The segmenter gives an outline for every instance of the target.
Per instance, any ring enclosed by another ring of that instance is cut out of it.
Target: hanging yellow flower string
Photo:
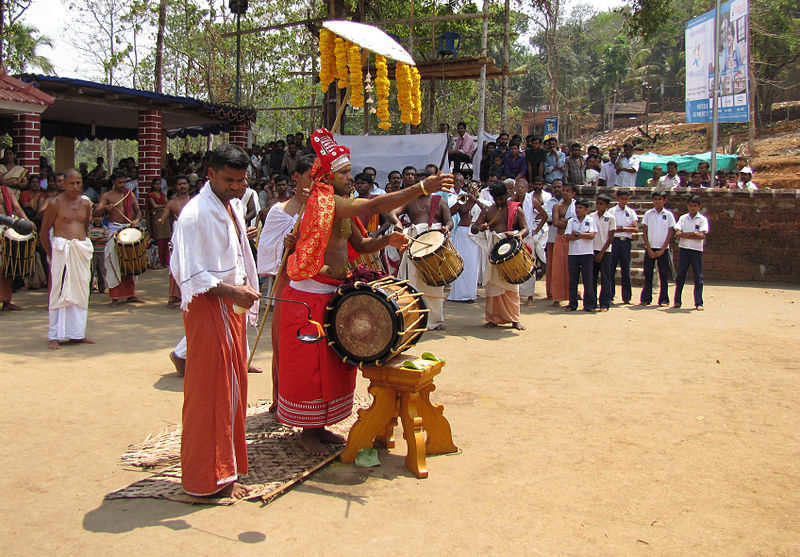
[[[323,27],[320,32],[319,48],[320,50],[320,62],[321,60],[319,75],[321,88],[323,92],[327,92],[331,84],[335,78],[335,66],[336,62],[335,55],[335,34]]]
[[[410,124],[412,120],[412,93],[413,83],[409,66],[399,61],[396,66],[395,77],[397,85],[397,99],[401,114],[401,123]]]
[[[347,65],[347,52],[348,42],[339,37],[335,37],[335,44],[336,77],[338,80],[338,88],[342,89],[346,88],[349,82],[349,75]]]
[[[378,127],[383,130],[388,130],[391,126],[389,119],[389,98],[390,82],[388,78],[388,71],[386,59],[383,55],[376,55],[376,73],[375,86],[377,101],[377,115],[379,120]]]
[[[420,90],[421,78],[418,68],[414,66],[410,68],[412,83],[411,95],[412,105],[411,124],[417,126],[421,123],[421,113],[422,109],[421,102],[421,94]]]
[[[360,47],[352,43],[348,43],[348,52],[349,85],[351,89],[350,98],[351,105],[355,108],[362,108],[364,104],[364,100],[362,92],[362,72],[361,51]]]

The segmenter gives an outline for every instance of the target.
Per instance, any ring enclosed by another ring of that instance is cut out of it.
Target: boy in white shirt
[[[577,288],[579,277],[583,284],[583,310],[592,312],[596,310],[596,297],[592,282],[594,258],[594,247],[593,240],[597,232],[597,228],[593,219],[587,215],[588,205],[586,201],[578,198],[575,202],[575,216],[569,219],[564,233],[569,243],[568,259],[569,273],[569,304],[564,310],[569,311],[575,311],[578,305]]]
[[[680,308],[682,291],[688,272],[689,267],[691,266],[694,279],[694,300],[695,308],[699,311],[703,311],[703,300],[702,295],[703,285],[702,262],[704,239],[709,230],[708,218],[699,213],[700,207],[700,200],[698,196],[692,196],[688,202],[688,213],[681,216],[674,226],[675,235],[679,240],[679,269],[677,273],[673,308]]]
[[[660,307],[669,306],[668,283],[670,272],[670,254],[669,246],[674,234],[675,219],[673,214],[664,208],[667,196],[664,191],[657,190],[652,193],[653,207],[646,212],[642,220],[643,238],[645,243],[644,270],[645,283],[641,293],[640,304],[646,306],[652,302],[652,287],[654,268],[657,262],[660,281],[660,290],[658,303]]]
[[[616,227],[615,219],[608,209],[611,201],[610,197],[605,194],[600,194],[595,201],[597,210],[589,215],[595,223],[597,232],[593,239],[594,258],[593,271],[593,292],[597,293],[598,276],[599,274],[601,287],[599,301],[600,312],[607,312],[611,304],[613,272],[612,267],[612,255],[609,249],[613,240]]]
[[[616,226],[612,243],[611,252],[611,300],[613,301],[616,289],[615,278],[616,267],[620,266],[621,282],[621,295],[623,304],[629,304],[632,297],[631,278],[630,268],[631,264],[631,247],[633,234],[638,232],[638,216],[635,210],[627,206],[631,191],[627,188],[619,188],[616,193],[617,205],[608,212],[614,217]]]

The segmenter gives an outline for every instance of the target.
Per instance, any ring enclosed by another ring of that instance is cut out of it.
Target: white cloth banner
[[[428,164],[439,165],[447,143],[447,134],[443,133],[436,134],[355,136],[335,134],[334,138],[341,145],[347,146],[351,152],[350,158],[353,176],[363,171],[364,167],[371,166],[377,170],[376,183],[383,189],[388,182],[388,173],[394,170],[401,172],[405,166],[412,166],[421,171]],[[445,160],[445,168],[449,168],[449,160]]]

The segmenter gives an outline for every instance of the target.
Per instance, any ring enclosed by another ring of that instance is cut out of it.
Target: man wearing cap
[[[754,191],[759,190],[757,186],[752,180],[753,171],[751,167],[747,166],[742,168],[739,173],[740,177],[740,181],[736,184],[739,189],[746,189],[750,191]]]
[[[282,294],[282,298],[307,304],[311,311],[311,319],[320,322],[324,321],[326,307],[347,276],[348,243],[359,253],[377,251],[390,244],[399,249],[407,248],[408,238],[396,232],[379,238],[364,239],[355,223],[360,216],[386,212],[419,197],[439,191],[453,183],[451,175],[432,176],[402,190],[368,199],[349,199],[353,186],[348,148],[337,144],[328,130],[319,128],[312,136],[312,145],[318,157],[311,171],[313,183],[301,225],[295,252],[289,256],[287,273],[291,281]],[[302,428],[300,444],[311,454],[328,454],[322,442],[344,442],[343,438],[324,429],[350,416],[352,409],[356,367],[343,363],[326,343],[303,344],[295,333],[308,325],[308,312],[302,304],[283,303],[280,317],[278,402],[277,417],[285,424]]]

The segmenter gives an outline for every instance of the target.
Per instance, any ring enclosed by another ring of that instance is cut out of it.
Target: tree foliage
[[[50,39],[40,33],[37,28],[22,21],[23,16],[31,4],[31,0],[0,0],[0,51],[2,55],[3,69],[11,73],[22,73],[36,70],[45,73],[53,73],[52,63],[45,57],[39,53],[40,47],[48,47],[52,46]]]

